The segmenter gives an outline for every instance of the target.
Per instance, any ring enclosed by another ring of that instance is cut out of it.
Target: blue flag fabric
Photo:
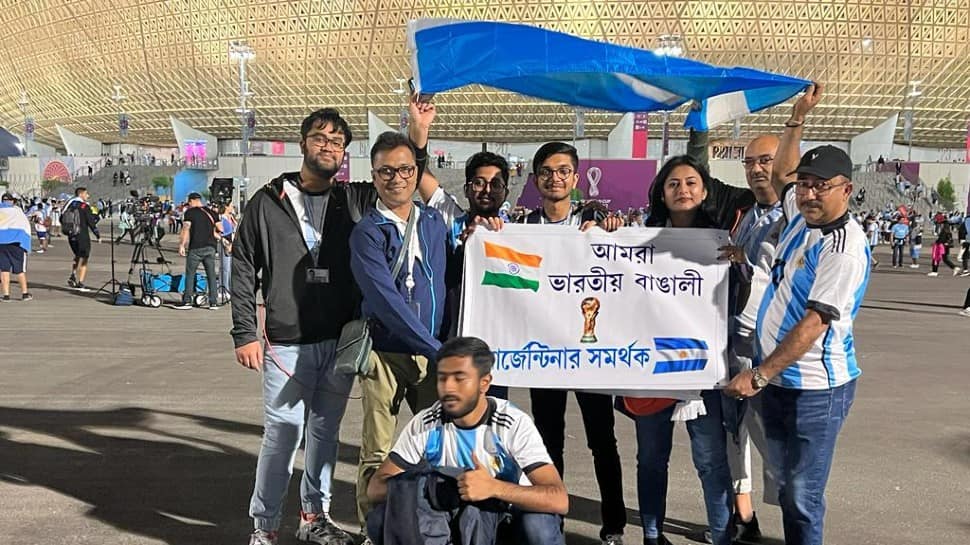
[[[712,66],[695,60],[660,55],[651,51],[590,40],[522,24],[481,21],[461,21],[445,19],[418,19],[408,24],[408,43],[412,56],[412,69],[416,90],[425,93],[439,93],[473,84],[480,84],[546,100],[582,107],[619,112],[672,110],[691,100],[699,102],[702,108],[689,112],[685,125],[700,130],[707,130],[717,125],[778,104],[798,93],[811,83],[806,80],[740,67],[728,68]]]

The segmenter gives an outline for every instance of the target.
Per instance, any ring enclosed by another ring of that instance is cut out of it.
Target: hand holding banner
[[[715,230],[623,228],[611,234],[597,228],[586,233],[550,225],[509,225],[499,232],[479,230],[465,242],[465,265],[460,332],[485,339],[495,351],[494,382],[506,386],[594,390],[605,392],[704,390],[726,382],[728,263],[717,261],[717,248],[727,243],[727,233]]]

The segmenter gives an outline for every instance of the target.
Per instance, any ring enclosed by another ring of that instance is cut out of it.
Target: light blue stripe
[[[429,464],[434,467],[440,466],[441,464],[443,453],[443,440],[441,427],[434,427],[429,433],[425,447],[425,456]]]
[[[854,337],[851,324],[843,340],[843,348],[845,355],[847,370],[848,374],[851,379],[855,379],[862,374],[861,368],[859,368],[854,345]],[[854,304],[851,313],[853,324],[863,301],[865,293],[867,289],[871,274],[871,251],[868,245],[864,245],[865,251],[866,269],[864,279],[860,286],[856,291],[854,295]]]
[[[830,325],[827,329],[823,339],[822,348],[822,364],[827,376],[829,388],[832,388],[836,386],[835,370],[832,359],[832,348],[833,328],[834,324],[830,323]]]
[[[695,349],[708,349],[708,344],[703,340],[691,338],[664,337],[660,338],[654,338],[655,344],[655,348],[658,350]]]
[[[706,366],[708,359],[690,359],[688,360],[670,360],[657,362],[654,369],[653,374],[658,374],[695,371],[703,370]]]
[[[785,314],[779,329],[775,334],[775,345],[779,345],[790,330],[804,317],[807,295],[811,288],[812,277],[805,271],[809,257],[805,255],[806,266],[801,269],[796,269],[792,272],[794,276],[788,281],[791,291],[785,310]],[[786,264],[786,270],[794,256],[795,250],[801,246],[808,234],[808,229],[803,226],[801,230],[792,234],[791,242],[785,247],[782,258]],[[781,374],[782,383],[790,387],[800,387],[802,383],[802,376],[797,362],[784,370]]]
[[[471,429],[456,429],[457,462],[459,466],[468,469],[474,469],[474,463],[472,459],[472,454],[474,451],[477,435],[477,428]]]
[[[0,229],[0,244],[18,244],[27,251],[30,251],[32,239],[31,238],[31,234],[20,229],[13,228],[11,229]]]

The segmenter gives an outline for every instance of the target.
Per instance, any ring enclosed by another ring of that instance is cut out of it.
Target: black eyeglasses
[[[756,158],[743,158],[741,161],[745,169],[749,169],[753,168],[755,164],[765,167],[773,161],[773,156],[769,155],[763,155]]]
[[[817,197],[822,197],[829,193],[834,189],[848,184],[850,182],[845,182],[834,184],[830,184],[829,181],[814,182],[805,180],[795,182],[795,189],[797,194],[805,195],[812,190]]]
[[[415,173],[417,169],[415,165],[404,165],[396,168],[388,166],[384,166],[372,171],[372,172],[384,181],[393,181],[398,174],[403,179],[410,179]]]
[[[555,173],[560,178],[565,179],[575,172],[571,167],[561,167],[554,170],[547,167],[542,167],[538,170],[537,174],[540,179],[550,179]]]
[[[466,187],[471,187],[474,191],[479,192],[487,188],[490,193],[500,193],[507,189],[507,184],[502,178],[497,177],[490,180],[486,180],[482,178],[474,178],[466,183]]]
[[[339,151],[344,149],[345,143],[343,139],[333,139],[321,134],[311,135],[306,137],[306,142],[316,147],[323,148],[328,145],[333,149]]]

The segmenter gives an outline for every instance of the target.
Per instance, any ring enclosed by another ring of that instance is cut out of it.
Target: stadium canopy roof
[[[248,70],[258,122],[256,139],[296,140],[299,121],[311,110],[325,105],[339,108],[364,137],[368,108],[393,125],[403,106],[398,79],[410,76],[406,37],[406,21],[422,16],[523,22],[599,40],[649,49],[656,48],[662,35],[680,35],[687,56],[710,64],[750,67],[827,82],[827,97],[811,120],[806,138],[846,140],[878,124],[894,112],[915,109],[914,145],[962,148],[970,111],[970,1],[966,0],[867,0],[756,2],[517,0],[244,0],[236,3],[223,0],[0,0],[0,20],[5,31],[0,41],[0,124],[19,133],[24,119],[17,102],[25,91],[40,141],[58,142],[55,124],[105,142],[118,142],[118,107],[110,97],[120,84],[131,127],[128,141],[149,144],[173,143],[169,114],[222,139],[239,135],[237,66],[228,56],[228,42],[242,39],[256,51]],[[535,141],[573,136],[573,109],[472,85],[437,97],[441,113],[433,133],[439,138],[504,141]],[[743,120],[742,136],[777,130],[789,113],[787,104]],[[587,137],[605,137],[620,117],[616,113],[588,112],[584,123]],[[671,116],[677,137],[685,114],[679,111]],[[650,121],[652,134],[660,134],[660,115]],[[918,98],[911,99],[911,81],[918,81]],[[903,142],[903,119],[901,115],[896,140]],[[718,129],[720,135],[730,135],[731,126]]]

